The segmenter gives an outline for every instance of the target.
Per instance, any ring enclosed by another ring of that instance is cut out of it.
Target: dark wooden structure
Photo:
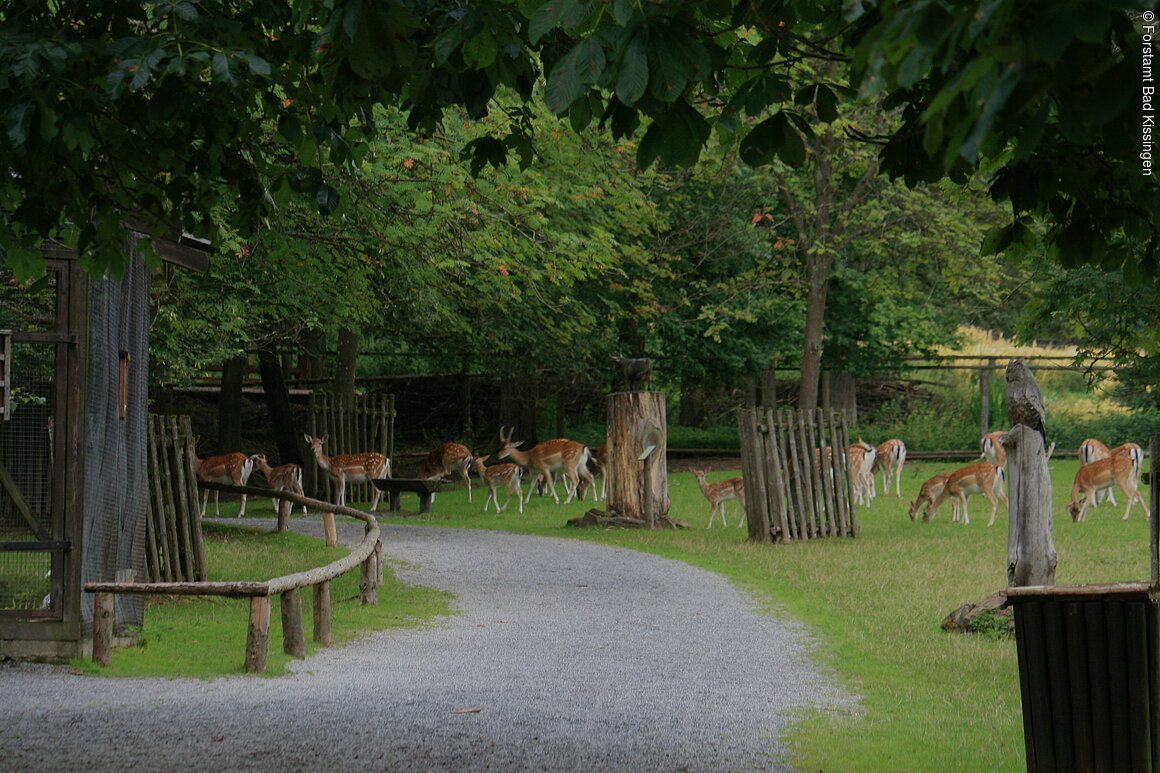
[[[80,268],[74,251],[60,243],[45,243],[40,250],[48,271],[44,279],[24,288],[2,283],[10,302],[0,305],[0,346],[4,358],[0,391],[0,560],[0,658],[63,660],[82,654],[92,630],[92,607],[81,603],[81,586],[86,581],[129,581],[145,578],[145,528],[148,492],[146,455],[149,277],[141,245],[145,232],[126,229],[126,250],[129,257],[123,277],[92,278]],[[206,245],[175,234],[172,238],[152,237],[153,247],[166,261],[193,267],[204,266]],[[142,600],[126,598],[101,613],[110,615],[117,634],[130,634],[143,622]]]
[[[847,467],[848,429],[842,413],[821,411],[796,411],[791,409],[753,408],[738,413],[749,537],[757,541],[790,542],[828,536],[856,537],[858,529],[854,498]]]
[[[427,479],[390,478],[373,480],[375,487],[387,494],[389,512],[401,512],[401,495],[404,492],[419,494],[419,514],[431,513],[436,493],[441,483],[439,479]]]

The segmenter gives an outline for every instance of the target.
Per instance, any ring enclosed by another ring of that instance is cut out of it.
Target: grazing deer
[[[584,444],[564,439],[555,439],[542,442],[526,452],[518,450],[523,441],[512,441],[511,437],[514,427],[505,434],[502,426],[500,432],[501,448],[496,455],[498,459],[508,458],[521,466],[536,469],[558,505],[559,499],[554,487],[553,471],[563,471],[567,496],[565,504],[570,503],[577,493],[581,477],[589,486],[594,484],[591,472],[586,468],[591,452]],[[529,502],[535,488],[534,484],[529,490],[525,503]]]
[[[707,528],[711,528],[715,516],[719,511],[723,527],[727,527],[724,502],[735,499],[739,502],[741,514],[737,528],[742,528],[746,521],[744,482],[743,476],[738,476],[725,480],[709,483],[705,479],[707,471],[703,470],[693,470],[702,492],[711,504],[709,522]]]
[[[1095,438],[1087,438],[1081,444],[1079,450],[1079,456],[1081,467],[1113,456],[1123,456],[1131,459],[1135,463],[1137,480],[1143,463],[1143,449],[1136,443],[1125,443],[1111,450],[1107,445]],[[1117,506],[1114,494],[1114,487],[1110,486],[1098,489],[1092,504],[1097,505],[1105,501]]]
[[[910,520],[915,521],[919,510],[926,506],[923,521],[928,522],[933,515],[930,509],[930,505],[937,496],[942,492],[951,473],[945,472],[931,477],[923,483],[917,497],[910,507],[908,513]],[[960,521],[959,503],[957,499],[952,499],[952,522]]]
[[[424,479],[445,477],[453,471],[458,470],[466,485],[469,503],[472,501],[471,485],[468,471],[472,464],[472,456],[470,451],[466,446],[456,443],[445,443],[432,450],[420,463],[418,477]]]
[[[594,468],[593,479],[593,487],[595,475],[599,475],[601,480],[601,485],[598,493],[594,495],[594,501],[599,501],[602,499],[607,499],[607,472],[606,468],[607,460],[607,444],[604,444],[591,450],[590,461]],[[577,496],[583,501],[586,492],[587,480],[581,482],[581,493]]]
[[[928,515],[924,515],[924,520],[930,520],[945,499],[952,496],[956,498],[961,506],[963,524],[970,524],[967,502],[969,496],[981,493],[993,504],[987,526],[992,526],[995,520],[999,499],[1008,505],[1008,499],[1002,487],[1003,479],[1003,468],[997,464],[983,462],[974,464],[951,472],[941,492],[935,496],[927,510]]]
[[[1081,466],[1077,472],[1071,490],[1071,501],[1068,507],[1068,512],[1076,523],[1084,521],[1088,506],[1094,502],[1097,492],[1117,485],[1124,493],[1128,500],[1122,519],[1128,519],[1132,505],[1138,500],[1144,510],[1146,519],[1150,518],[1149,510],[1137,488],[1137,469],[1134,460],[1128,456],[1110,456]],[[1081,505],[1080,498],[1081,491],[1083,496]]]
[[[522,514],[524,510],[521,481],[522,469],[518,464],[508,463],[485,467],[484,463],[491,455],[475,456],[473,462],[474,468],[489,490],[489,494],[485,504],[484,512],[487,512],[488,504],[494,500],[498,513],[502,513],[509,504],[514,492],[518,503],[518,511]],[[507,497],[503,506],[499,506],[497,493],[500,483],[505,487]]]
[[[877,446],[873,464],[872,473],[881,470],[884,484],[884,491],[888,494],[891,487],[891,477],[893,477],[897,496],[901,497],[901,477],[906,458],[906,447],[901,439],[889,439]]]
[[[877,452],[876,447],[860,439],[856,443],[852,443],[848,449],[848,461],[850,485],[855,495],[856,504],[870,505],[874,495],[874,480],[871,472]]]
[[[304,497],[302,483],[302,467],[292,462],[274,467],[270,466],[264,454],[255,454],[250,457],[253,463],[254,469],[262,473],[266,479],[270,488],[276,491],[288,491]],[[276,498],[272,500],[275,513],[280,513],[280,500]],[[305,504],[301,505],[303,514],[308,513]]]
[[[201,459],[195,457],[196,472],[199,478],[207,482],[245,486],[253,470],[253,462],[251,457],[239,452]],[[201,493],[201,517],[205,517],[210,490],[204,488]],[[241,493],[238,517],[244,517],[247,495]],[[213,491],[215,506],[215,517],[220,517],[219,500],[220,491]],[[195,445],[198,439],[194,437]]]
[[[318,464],[337,484],[338,490],[335,504],[346,506],[345,493],[347,483],[369,483],[375,479],[391,478],[391,461],[382,454],[374,452],[355,454],[345,454],[327,457],[322,447],[330,435],[325,435],[319,439],[305,434],[306,442],[310,445]],[[372,501],[369,508],[372,512],[376,509],[382,492],[375,486]]]
[[[1002,468],[1005,468],[1007,461],[1005,450],[1002,445],[1001,440],[1009,432],[1001,430],[988,433],[983,436],[980,441],[981,451],[981,458],[990,463]]]

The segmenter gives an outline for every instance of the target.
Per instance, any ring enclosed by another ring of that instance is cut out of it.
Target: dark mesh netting
[[[0,422],[0,541],[18,543],[44,542],[54,537],[53,510],[53,423],[56,348],[54,344],[11,342],[9,368],[10,377],[10,418]],[[53,615],[54,601],[51,592],[52,555],[48,552],[20,550],[0,553],[0,610]],[[7,280],[0,289],[0,330],[50,334],[56,327],[56,275],[50,272],[43,282],[30,288],[17,287]]]
[[[145,537],[147,484],[147,366],[149,274],[133,239],[132,260],[121,280],[93,280],[90,299],[88,377],[86,421],[82,581],[145,581]],[[143,597],[119,593],[116,598],[115,629],[143,624]],[[81,603],[83,630],[91,631],[92,603]]]

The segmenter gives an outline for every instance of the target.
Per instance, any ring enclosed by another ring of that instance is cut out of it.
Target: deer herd
[[[420,461],[418,478],[439,479],[454,475],[463,479],[470,503],[473,499],[469,471],[473,470],[487,489],[484,512],[494,503],[497,514],[506,510],[514,496],[520,514],[536,491],[561,501],[556,486],[557,478],[564,480],[565,505],[591,492],[594,502],[607,496],[606,445],[593,449],[582,443],[560,438],[544,441],[524,451],[522,441],[512,439],[513,430],[501,426],[499,450],[493,454],[499,464],[485,465],[494,456],[473,454],[467,446],[457,443],[440,444]],[[930,521],[945,501],[951,500],[951,521],[969,524],[968,498],[980,493],[991,505],[987,526],[994,525],[999,500],[1007,504],[1004,482],[1007,461],[1002,442],[1004,431],[985,434],[980,441],[981,459],[960,469],[937,474],[924,481],[907,514],[913,522],[921,511],[923,521]],[[1129,519],[1132,504],[1139,503],[1147,519],[1151,513],[1138,490],[1144,455],[1141,446],[1131,442],[1111,449],[1097,439],[1086,439],[1079,449],[1080,467],[1074,478],[1068,511],[1075,523],[1084,521],[1090,508],[1106,501],[1116,506],[1114,488],[1119,488],[1127,501],[1121,518]],[[848,482],[856,504],[869,507],[877,495],[876,475],[881,474],[884,493],[902,497],[902,473],[908,453],[903,441],[895,437],[875,446],[860,439],[847,448]],[[302,467],[292,463],[271,467],[265,455],[234,453],[196,460],[196,473],[203,481],[245,486],[254,471],[263,474],[272,490],[302,495]],[[304,436],[317,464],[336,485],[336,504],[345,504],[346,483],[364,483],[392,476],[391,460],[377,452],[327,455],[324,446],[330,436]],[[722,526],[727,526],[725,502],[736,499],[740,509],[737,527],[745,525],[745,488],[741,475],[714,482],[706,481],[707,471],[700,468],[692,471],[710,507],[708,529],[719,515]],[[201,491],[201,515],[205,516],[210,491]],[[376,509],[382,492],[376,487],[369,509]],[[238,517],[245,514],[246,495],[241,495]],[[214,491],[215,515],[219,515],[218,492]],[[533,476],[524,493],[524,474]],[[501,487],[507,495],[502,505],[498,502]],[[594,483],[597,474],[602,479],[599,490]]]

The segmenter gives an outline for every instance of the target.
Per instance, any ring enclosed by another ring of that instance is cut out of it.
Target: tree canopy
[[[807,112],[826,122],[837,117],[842,96],[854,91],[900,113],[900,122],[888,128],[850,126],[847,135],[880,145],[882,170],[911,184],[987,172],[993,196],[1010,206],[1008,223],[994,231],[986,247],[1021,254],[1041,243],[1063,265],[1090,264],[1134,278],[1156,275],[1158,188],[1143,157],[1140,98],[1144,42],[1139,10],[1154,4],[1001,0],[831,3],[820,0],[739,1],[521,0],[462,3],[421,0],[261,0],[240,5],[212,0],[96,0],[85,4],[16,0],[6,5],[0,39],[1,158],[8,172],[0,183],[0,239],[6,263],[23,276],[37,272],[36,244],[58,236],[75,243],[92,270],[117,269],[124,261],[119,222],[128,214],[161,226],[213,232],[222,222],[246,233],[293,195],[307,195],[323,213],[342,209],[340,170],[358,164],[376,127],[374,107],[386,104],[406,110],[411,128],[433,133],[447,109],[464,110],[473,121],[494,115],[488,134],[471,139],[464,150],[476,170],[514,156],[526,167],[536,154],[530,100],[541,100],[576,131],[597,123],[617,138],[638,135],[637,164],[692,165],[712,137],[737,147],[746,163],[802,164],[813,127]]]

